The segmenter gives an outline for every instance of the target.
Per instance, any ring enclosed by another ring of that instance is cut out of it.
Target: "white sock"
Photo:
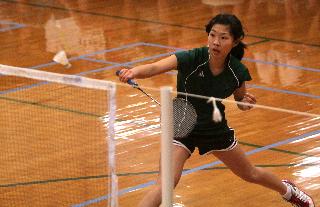
[[[289,200],[290,199],[292,195],[292,191],[291,186],[287,185],[284,183],[286,185],[287,189],[286,193],[283,195],[281,196],[287,200]]]

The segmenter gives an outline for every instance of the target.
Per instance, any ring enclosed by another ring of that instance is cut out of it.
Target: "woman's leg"
[[[239,145],[238,144],[235,148],[229,151],[214,151],[213,154],[219,159],[235,174],[244,180],[253,183],[258,184],[276,191],[283,195],[287,192],[287,187],[280,179],[270,172],[252,165]]]
[[[229,151],[222,152],[213,152],[213,154],[226,164],[229,169],[235,174],[247,181],[261,185],[274,190],[278,192],[282,195],[285,200],[298,207],[316,207],[311,197],[307,194],[299,189],[292,183],[288,181],[282,181],[277,177],[273,174],[263,169],[255,167],[250,163],[242,150],[238,144],[235,148]]]
[[[178,183],[180,179],[185,161],[190,157],[190,156],[189,152],[185,149],[183,147],[174,145],[173,148],[173,158],[172,160],[174,164],[173,170],[174,168],[174,185],[175,187]],[[160,206],[161,202],[161,177],[159,172],[159,174],[156,183],[152,188],[144,197],[141,202],[140,201],[139,207],[156,207]],[[160,168],[161,170],[161,165]]]

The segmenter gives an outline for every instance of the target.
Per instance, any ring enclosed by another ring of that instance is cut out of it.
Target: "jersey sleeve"
[[[252,78],[249,71],[247,67],[243,65],[243,66],[240,71],[239,78],[239,86],[240,88],[242,84],[246,81],[251,81],[252,79]]]
[[[237,77],[239,81],[239,83],[238,87],[240,87],[241,86],[243,82],[247,81],[251,81],[252,79],[252,78],[248,69],[241,61],[236,58],[232,56],[231,57],[231,68],[234,69],[235,74]]]
[[[187,51],[180,51],[175,53],[176,59],[177,57],[177,70],[183,72],[184,74],[189,66],[190,68],[192,55],[191,53],[193,53],[189,50]]]
[[[249,71],[247,67],[244,66],[244,71],[243,69],[242,77],[243,81],[251,81],[252,79],[252,78]]]

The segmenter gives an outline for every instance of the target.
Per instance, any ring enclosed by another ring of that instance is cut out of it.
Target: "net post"
[[[161,87],[161,145],[161,170],[162,204],[163,207],[172,207],[173,197],[173,172],[172,157],[173,125],[173,107],[171,94],[172,92],[172,87]]]
[[[111,192],[111,196],[108,202],[108,207],[118,207],[118,178],[116,172],[116,159],[115,154],[116,146],[115,131],[116,107],[116,84],[111,82],[109,90],[107,90],[108,100],[109,113],[108,126],[108,131],[107,138],[108,148],[109,176],[109,191]]]

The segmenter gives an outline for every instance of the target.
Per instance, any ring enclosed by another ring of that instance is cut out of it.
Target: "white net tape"
[[[73,75],[59,74],[50,72],[40,71],[32,69],[23,68],[11,66],[3,65],[0,64],[0,74],[4,75],[8,75],[21,77],[35,79],[45,81],[58,83],[88,88],[95,89],[105,90],[109,90],[114,87],[115,84],[109,81],[99,80],[84,77]]]

